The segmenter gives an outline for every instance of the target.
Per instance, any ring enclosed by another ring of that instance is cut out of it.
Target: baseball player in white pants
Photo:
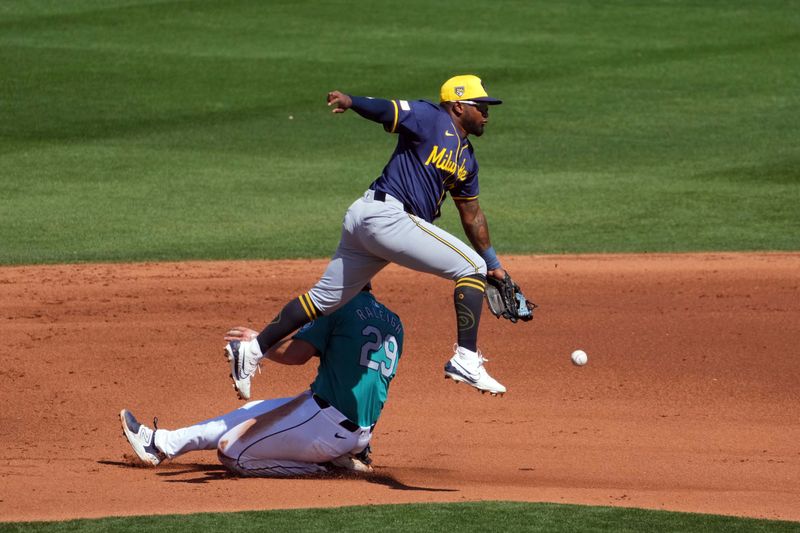
[[[487,275],[502,279],[506,275],[491,244],[487,222],[479,203],[478,165],[468,136],[482,136],[489,114],[489,106],[500,104],[500,100],[489,97],[480,79],[470,74],[448,79],[441,87],[439,105],[425,101],[387,100],[353,96],[336,91],[328,93],[328,103],[336,114],[352,109],[365,118],[382,124],[385,130],[398,135],[397,147],[380,175],[370,186],[365,194],[351,205],[345,216],[339,245],[322,278],[312,289],[287,303],[276,317],[253,340],[230,336],[226,352],[231,365],[231,375],[240,398],[249,399],[251,380],[262,354],[297,328],[310,321],[333,312],[356,294],[360,287],[391,262],[453,280],[457,343],[455,353],[445,366],[445,376],[494,395],[506,393],[506,388],[487,373],[483,356],[476,345]],[[448,193],[453,198],[471,247],[433,224]]]
[[[402,352],[403,330],[399,317],[379,303],[366,288],[331,315],[321,317],[302,328],[289,342],[280,343],[267,352],[266,358],[282,364],[303,364],[315,355],[320,358],[318,375],[309,389],[294,397],[250,402],[238,409],[191,426],[174,430],[151,428],[139,423],[131,412],[123,409],[120,414],[123,432],[138,457],[143,463],[155,466],[167,458],[174,458],[191,451],[216,449],[223,465],[236,475],[271,477],[325,473],[333,466],[361,472],[371,471],[364,453],[383,407]],[[258,332],[238,326],[228,333],[244,338],[254,338]]]

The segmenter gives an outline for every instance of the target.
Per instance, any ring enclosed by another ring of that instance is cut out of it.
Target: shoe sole
[[[453,380],[456,383],[465,383],[469,385],[473,388],[477,390],[482,394],[488,393],[492,396],[503,396],[505,392],[498,391],[489,389],[485,389],[480,387],[475,383],[469,380],[458,374],[446,371],[445,372],[444,378]]]
[[[232,385],[237,395],[240,400],[250,400],[250,394],[245,395],[239,387],[236,378],[233,376],[236,372],[236,355],[234,355],[229,344],[224,347],[223,354],[226,360],[229,361],[231,370],[229,376],[232,382]]]
[[[123,435],[137,456],[145,465],[153,467],[158,466],[161,461],[157,459],[153,459],[138,443],[136,440],[137,435],[131,432],[127,425],[125,418],[126,409],[122,409],[119,414],[123,432]]]

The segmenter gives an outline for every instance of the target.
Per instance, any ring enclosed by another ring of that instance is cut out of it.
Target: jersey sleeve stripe
[[[395,100],[391,100],[394,107],[394,119],[390,133],[395,133],[399,117],[399,114],[397,102]]]
[[[452,199],[455,200],[473,200],[478,198],[478,195],[474,196],[467,197],[457,196],[452,196],[451,194]]]

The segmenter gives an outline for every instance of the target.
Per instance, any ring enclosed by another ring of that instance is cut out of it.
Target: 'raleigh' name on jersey
[[[403,202],[418,216],[431,222],[440,216],[440,208],[448,191],[454,199],[470,200],[479,196],[478,165],[469,139],[461,137],[447,110],[441,106],[422,100],[413,101],[391,100],[394,110],[394,121],[383,123],[386,130],[399,136],[396,148],[380,177],[374,182],[371,188],[387,193]]]
[[[369,319],[377,319],[387,324],[393,329],[395,334],[399,334],[402,330],[402,325],[397,316],[392,313],[387,313],[386,308],[374,301],[368,305],[363,306],[355,310],[355,314],[361,321],[365,321]]]

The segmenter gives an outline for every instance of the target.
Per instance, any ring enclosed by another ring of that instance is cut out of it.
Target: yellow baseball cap
[[[491,105],[502,104],[501,100],[489,97],[483,86],[481,79],[474,75],[458,75],[447,80],[442,86],[440,92],[440,102],[465,101],[482,102]]]

